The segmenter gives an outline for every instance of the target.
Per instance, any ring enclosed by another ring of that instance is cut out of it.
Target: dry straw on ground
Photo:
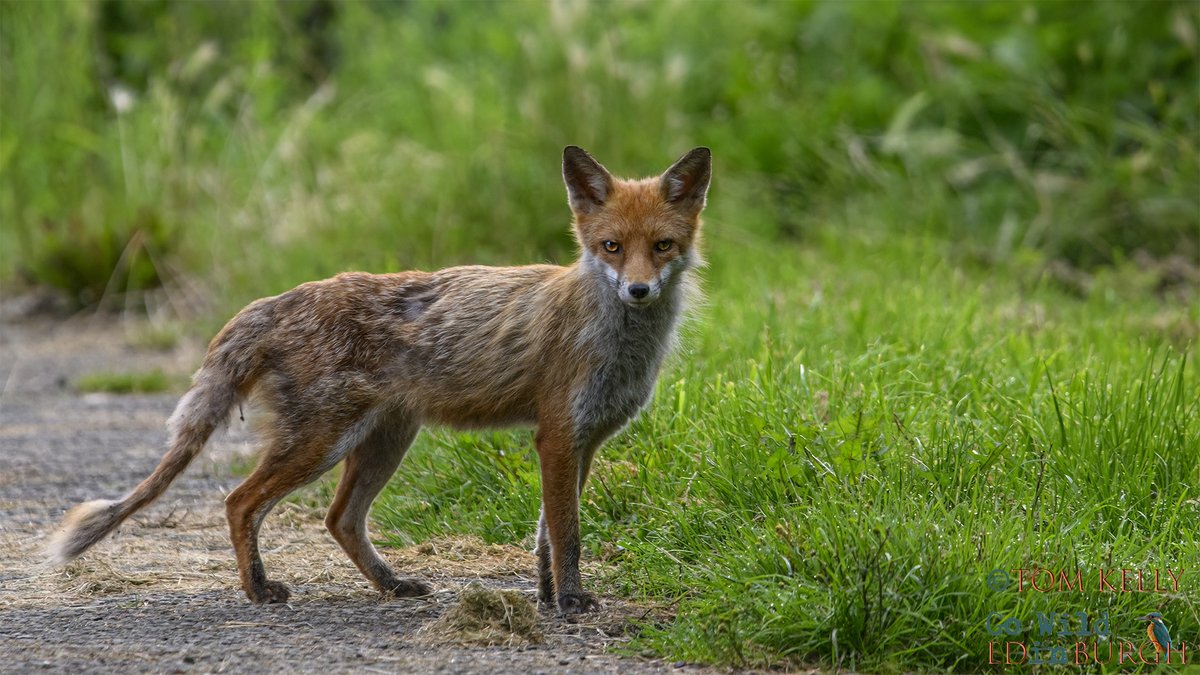
[[[423,629],[428,633],[448,641],[471,645],[490,646],[500,645],[507,646],[538,644],[544,642],[544,636],[538,625],[538,611],[522,591],[488,588],[478,583],[472,583],[461,591],[455,603],[436,621]]]
[[[441,536],[415,546],[387,550],[386,555],[395,567],[405,573],[436,577],[519,578],[531,575],[536,568],[536,558],[528,551],[515,545],[489,544],[474,536]]]

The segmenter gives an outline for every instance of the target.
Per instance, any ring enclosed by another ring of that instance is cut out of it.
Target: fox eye
[[[656,242],[654,246],[657,251],[661,252],[665,252],[671,250],[673,246],[674,242],[670,240],[663,240]]]
[[[604,250],[609,253],[618,253],[621,249],[621,245],[615,241],[607,240],[603,242]]]

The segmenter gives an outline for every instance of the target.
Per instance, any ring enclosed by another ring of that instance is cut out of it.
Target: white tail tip
[[[50,538],[46,548],[46,554],[51,565],[60,566],[71,561],[105,536],[120,523],[119,501],[109,500],[94,500],[74,506],[66,513],[59,528]]]

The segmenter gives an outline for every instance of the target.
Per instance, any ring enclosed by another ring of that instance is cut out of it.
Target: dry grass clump
[[[538,615],[535,607],[520,591],[491,589],[473,582],[461,591],[455,603],[436,621],[425,629],[440,639],[466,644],[484,646],[511,646],[543,643],[545,637],[538,625]]]

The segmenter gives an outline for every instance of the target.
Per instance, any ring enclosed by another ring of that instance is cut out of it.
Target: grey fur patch
[[[576,441],[580,447],[592,447],[618,431],[633,418],[648,401],[653,390],[658,372],[674,341],[675,329],[682,311],[683,297],[681,284],[669,283],[663,288],[661,299],[646,307],[631,307],[620,301],[616,294],[599,289],[595,299],[598,316],[579,340],[589,353],[600,355],[584,384],[572,395],[572,416],[576,432]],[[672,279],[678,280],[680,275],[672,275]]]
[[[420,319],[428,309],[432,305],[438,300],[438,293],[430,284],[426,283],[407,284],[399,289],[390,302],[392,311],[400,317],[403,321],[414,322]]]
[[[370,409],[358,420],[347,429],[326,455],[321,464],[315,471],[316,475],[323,474],[334,466],[358,446],[362,444],[370,433],[375,430],[380,417],[379,408]]]

